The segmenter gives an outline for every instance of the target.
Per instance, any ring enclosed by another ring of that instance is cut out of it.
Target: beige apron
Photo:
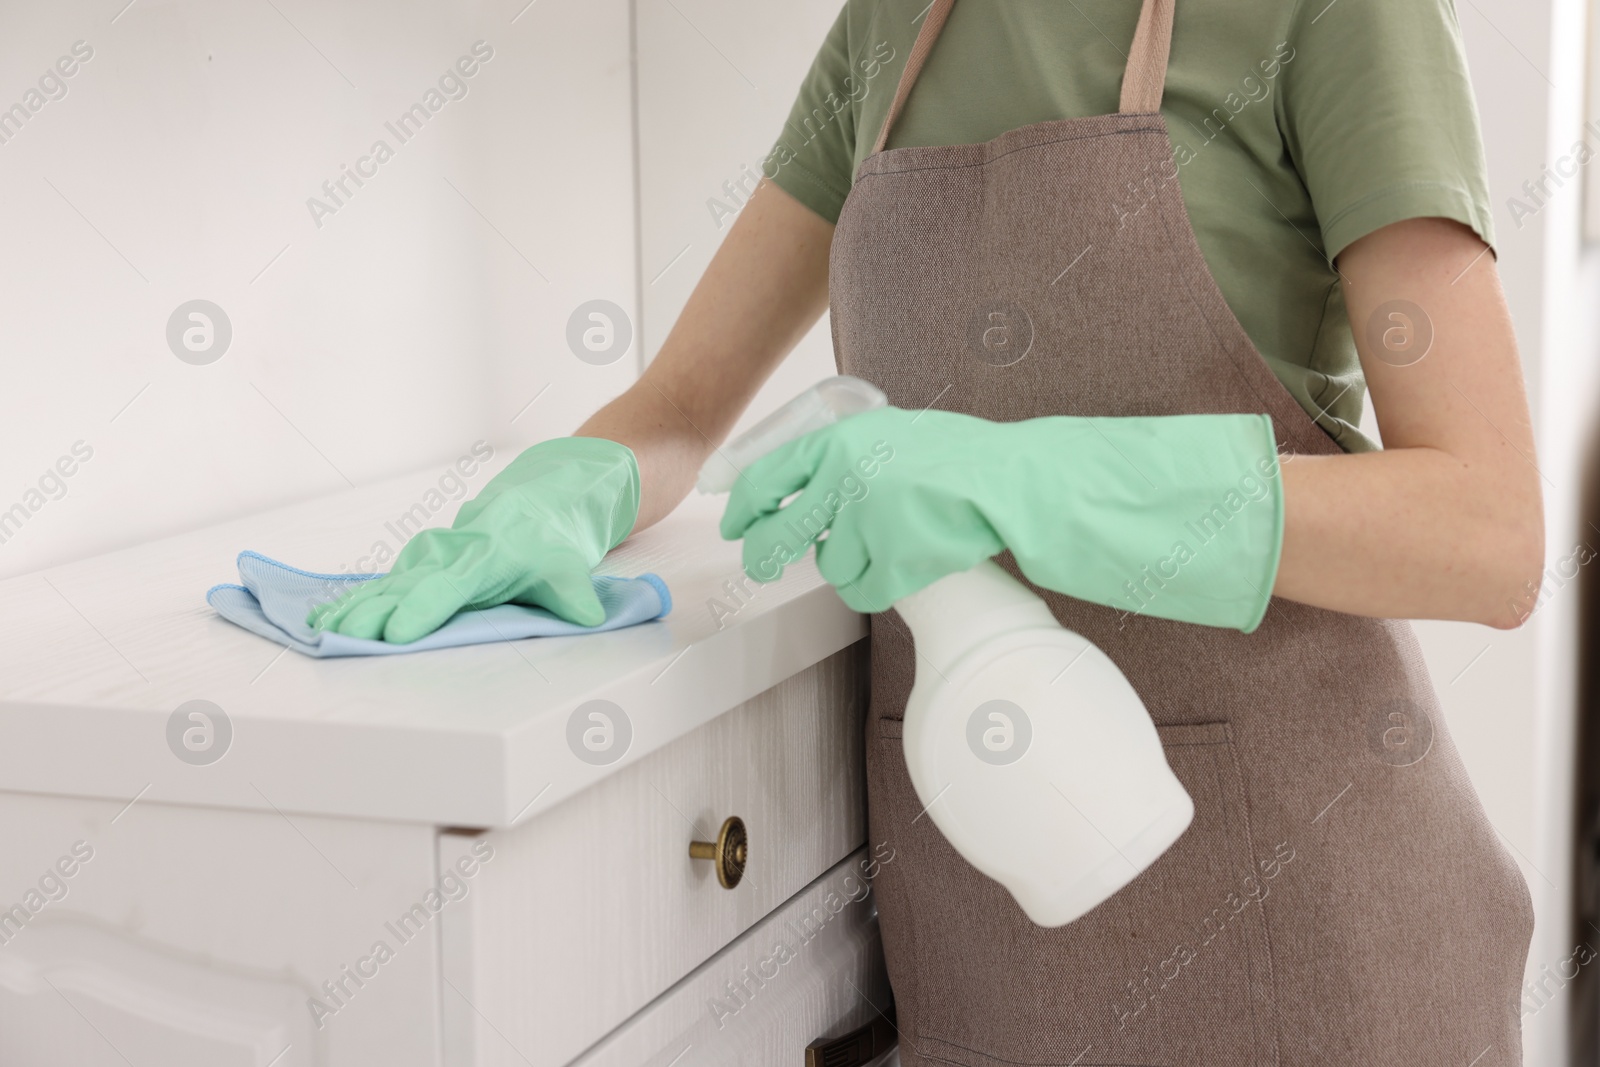
[[[901,718],[915,672],[910,636],[896,613],[873,616],[868,771],[871,838],[896,850],[875,883],[906,1064],[1216,1067],[1283,1065],[1498,1067],[1520,1063],[1519,989],[1533,921],[1527,886],[1487,820],[1448,733],[1410,626],[1275,600],[1255,634],[1162,621],[1039,590],[1062,624],[1094,641],[1127,675],[1156,722],[1170,763],[1197,805],[1192,827],[1152,868],[1091,914],[1059,930],[1034,927],[1002,888],[967,865],[924,814],[902,759]],[[1336,455],[1340,450],[1275,379],[1215,286],[1188,220],[1161,105],[1174,0],[1145,0],[1116,115],[1037,122],[980,144],[882,149],[954,0],[936,0],[912,49],[874,153],[862,162],[832,239],[832,334],[840,370],[876,382],[902,408],[938,407],[1001,421],[1054,415],[1109,416],[1268,412],[1283,452]]]

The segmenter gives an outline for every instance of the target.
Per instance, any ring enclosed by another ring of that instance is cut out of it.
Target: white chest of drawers
[[[864,626],[805,565],[768,588],[740,583],[737,548],[715,537],[716,506],[695,501],[615,554],[603,571],[662,574],[676,599],[668,619],[631,630],[366,660],[308,660],[230,626],[202,603],[206,586],[232,578],[232,556],[246,547],[317,570],[361,555],[371,527],[416,493],[415,478],[396,481],[0,583],[0,1064],[275,1067],[704,1064],[804,1064],[806,1043],[874,1023],[876,1050],[892,1032],[869,884],[886,857],[866,840],[861,755],[865,692]],[[214,702],[232,727],[226,753],[208,765],[181,761],[167,745],[170,714],[191,699]],[[568,720],[595,699],[621,710],[632,736],[609,763],[580,758],[567,742]],[[713,859],[690,858],[691,841],[713,842],[730,815],[741,819],[748,850],[740,881],[724,889]]]

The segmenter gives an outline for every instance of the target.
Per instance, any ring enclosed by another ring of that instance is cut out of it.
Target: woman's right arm
[[[834,226],[764,178],[739,214],[658,353],[637,382],[583,423],[574,436],[609,438],[631,448],[640,468],[641,498],[635,530],[644,529],[669,514],[692,488],[699,469],[714,447],[721,444],[763,382],[808,331],[827,307],[828,257]]]

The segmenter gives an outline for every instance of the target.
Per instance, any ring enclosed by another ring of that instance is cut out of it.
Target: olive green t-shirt
[[[1379,228],[1408,218],[1436,216],[1460,221],[1493,245],[1491,210],[1477,114],[1453,3],[1444,0],[1178,0],[1163,110],[1173,139],[1182,191],[1202,252],[1226,300],[1274,372],[1307,411],[1349,452],[1376,447],[1359,429],[1365,387],[1333,261],[1348,244]],[[976,143],[1029,123],[1115,112],[1140,0],[960,0],[955,6],[889,138],[888,147]],[[814,61],[763,171],[777,184],[829,221],[836,221],[858,165],[871,151],[929,0],[848,0]]]

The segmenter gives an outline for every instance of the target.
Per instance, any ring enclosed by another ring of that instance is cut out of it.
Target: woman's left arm
[[[1542,494],[1517,347],[1494,258],[1472,230],[1448,219],[1422,218],[1389,225],[1352,243],[1337,259],[1347,308],[1384,445],[1383,452],[1289,458],[1281,465],[1286,516],[1282,556],[1273,592],[1278,596],[1349,613],[1379,617],[1456,619],[1510,630],[1533,610],[1543,569],[1544,537]],[[1415,345],[1431,328],[1432,346],[1414,363]]]

